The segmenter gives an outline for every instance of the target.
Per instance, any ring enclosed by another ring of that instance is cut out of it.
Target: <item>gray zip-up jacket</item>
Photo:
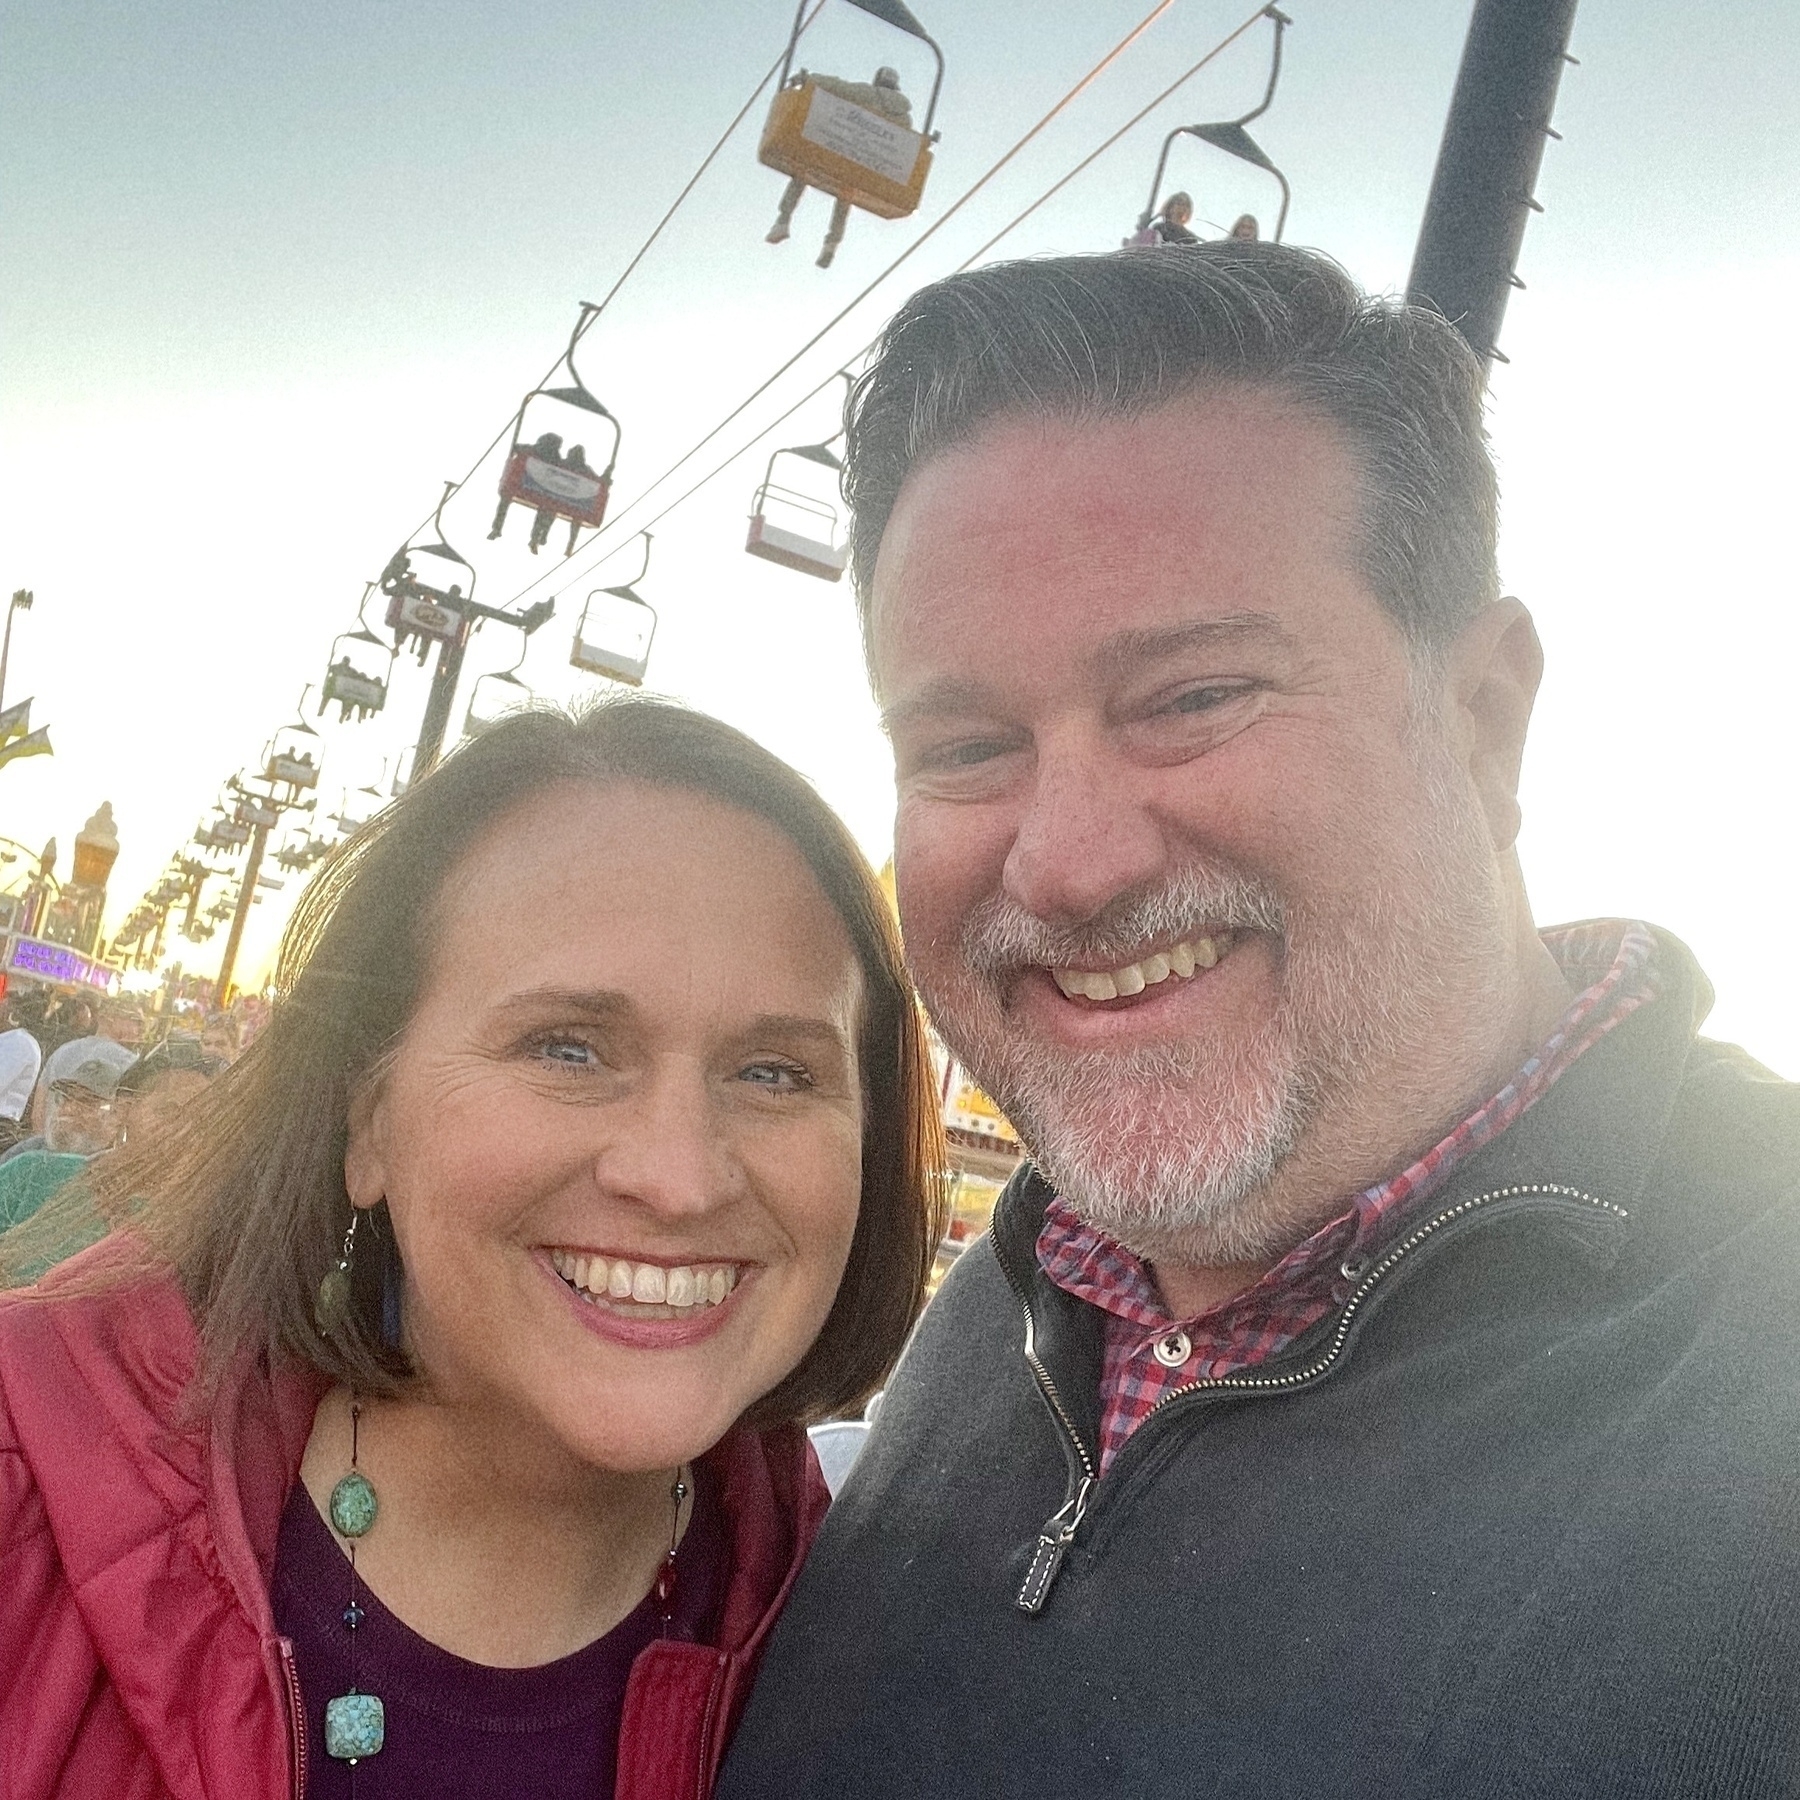
[[[1047,1190],[1028,1174],[1004,1195],[991,1236],[963,1257],[925,1317],[775,1636],[720,1787],[721,1800],[1042,1796],[1521,1797],[1800,1796],[1800,1090],[1695,1032],[1711,993],[1685,949],[1660,937],[1661,992],[1587,1053],[1537,1105],[1401,1220],[1339,1309],[1263,1368],[1171,1396],[1096,1480],[1100,1315],[1044,1279],[1032,1253]]]

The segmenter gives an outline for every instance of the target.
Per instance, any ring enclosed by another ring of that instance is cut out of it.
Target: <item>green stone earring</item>
[[[360,1760],[378,1754],[385,1742],[385,1709],[380,1697],[360,1690],[357,1679],[357,1633],[367,1614],[359,1603],[356,1564],[356,1545],[374,1526],[380,1506],[374,1485],[358,1469],[360,1400],[351,1396],[351,1469],[335,1485],[327,1502],[331,1526],[346,1543],[350,1568],[350,1594],[342,1616],[350,1637],[351,1686],[347,1693],[327,1701],[325,1712],[325,1746],[327,1755],[355,1767]],[[345,1250],[348,1257],[351,1242],[347,1236]]]
[[[316,1293],[314,1311],[315,1324],[322,1336],[333,1337],[339,1332],[349,1315],[355,1237],[361,1211],[353,1206],[349,1225],[345,1234],[339,1258],[322,1278]]]

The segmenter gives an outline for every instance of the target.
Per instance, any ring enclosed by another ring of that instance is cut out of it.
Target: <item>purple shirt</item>
[[[383,1700],[386,1723],[385,1747],[355,1769],[355,1800],[460,1800],[604,1800],[613,1793],[620,1716],[630,1667],[640,1651],[665,1633],[659,1605],[651,1595],[606,1635],[568,1657],[533,1668],[493,1668],[466,1661],[426,1641],[390,1613],[359,1579],[357,1595],[366,1615],[357,1632],[357,1686]],[[350,1690],[350,1634],[341,1618],[350,1594],[349,1561],[300,1482],[294,1483],[281,1522],[271,1594],[278,1630],[292,1640],[306,1717],[309,1800],[351,1800],[351,1769],[324,1754],[325,1701]],[[726,1549],[717,1484],[702,1465],[697,1467],[695,1508],[677,1557],[677,1586],[668,1636],[692,1640],[706,1638],[722,1591]]]

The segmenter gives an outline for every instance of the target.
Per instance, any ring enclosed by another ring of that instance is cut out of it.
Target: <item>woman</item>
[[[826,1503],[799,1421],[850,1409],[881,1380],[916,1312],[937,1236],[936,1123],[927,1056],[882,895],[843,829],[798,775],[724,725],[660,703],[630,700],[577,719],[524,713],[480,736],[359,834],[305,896],[284,944],[278,1008],[251,1050],[138,1150],[96,1164],[88,1180],[103,1214],[134,1223],[0,1306],[0,1728],[11,1795],[607,1795],[646,1796],[706,1794],[768,1632]]]

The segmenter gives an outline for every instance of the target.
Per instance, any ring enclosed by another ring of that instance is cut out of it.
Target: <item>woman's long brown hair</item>
[[[401,1393],[416,1377],[383,1317],[384,1286],[397,1292],[398,1254],[383,1204],[366,1214],[358,1231],[348,1318],[327,1337],[315,1321],[316,1294],[338,1255],[351,1212],[343,1170],[350,1099],[372,1079],[407,1027],[427,971],[437,904],[451,872],[492,822],[551,785],[629,781],[698,792],[771,823],[796,846],[849,932],[866,984],[859,1050],[865,1105],[861,1207],[845,1277],[819,1338],[798,1367],[746,1415],[752,1425],[834,1416],[855,1407],[884,1380],[922,1303],[944,1216],[941,1129],[927,1044],[886,899],[847,830],[801,776],[734,728],[680,706],[636,696],[606,702],[575,716],[543,708],[514,714],[463,747],[352,836],[307,889],[282,940],[272,1017],[249,1051],[147,1146],[108,1153],[33,1222],[8,1233],[1,1253],[15,1270],[96,1207],[106,1220],[128,1220],[154,1265],[173,1268],[200,1326],[209,1381],[249,1349],[376,1395]]]

